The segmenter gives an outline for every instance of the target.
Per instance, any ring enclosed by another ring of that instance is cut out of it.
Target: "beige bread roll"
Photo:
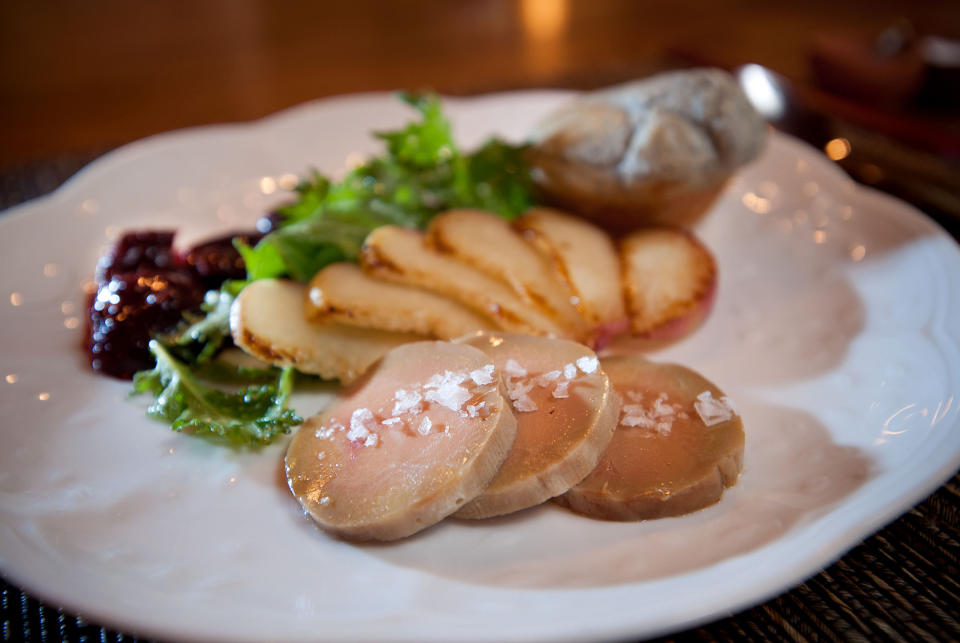
[[[548,116],[535,130],[529,155],[535,180],[548,199],[613,228],[628,229],[651,223],[683,225],[693,222],[709,208],[735,170],[756,157],[763,147],[766,125],[730,75],[714,68],[663,73],[646,79],[582,95]]]

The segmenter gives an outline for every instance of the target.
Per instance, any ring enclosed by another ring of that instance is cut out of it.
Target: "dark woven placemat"
[[[793,590],[763,604],[705,626],[657,640],[662,641],[948,641],[960,641],[960,473],[936,493],[885,529],[863,542],[828,569]],[[0,635],[3,641],[50,642],[54,641],[87,642],[144,641],[85,622],[81,618],[40,602],[0,579]],[[53,190],[94,157],[83,157],[14,168],[0,172],[0,210]]]

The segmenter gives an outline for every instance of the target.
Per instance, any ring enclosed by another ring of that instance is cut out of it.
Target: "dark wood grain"
[[[756,61],[798,80],[808,77],[806,55],[812,36],[825,28],[874,33],[897,18],[908,17],[919,27],[960,34],[960,14],[954,2],[824,1],[780,3],[757,0],[696,1],[692,0],[606,1],[538,0],[403,1],[357,0],[334,2],[243,0],[167,0],[163,2],[96,1],[71,3],[9,1],[0,3],[0,167],[106,149],[157,132],[207,123],[253,119],[313,98],[346,92],[430,87],[446,93],[463,94],[527,87],[557,86],[587,88],[641,76],[668,64],[671,51],[694,51],[728,64]]]

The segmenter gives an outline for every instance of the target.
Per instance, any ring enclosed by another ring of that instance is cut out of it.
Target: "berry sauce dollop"
[[[260,232],[237,233],[202,242],[181,255],[173,248],[174,232],[166,229],[125,233],[98,262],[95,277],[96,290],[87,309],[87,332],[85,346],[91,368],[96,372],[128,380],[138,371],[154,367],[154,359],[148,348],[151,337],[175,332],[182,323],[184,313],[199,312],[206,290],[219,288],[226,279],[241,279],[245,277],[244,263],[231,241],[236,237],[253,245],[264,235]]]

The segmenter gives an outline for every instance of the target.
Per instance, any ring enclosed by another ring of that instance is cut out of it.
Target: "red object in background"
[[[892,108],[902,107],[916,96],[924,82],[926,64],[919,48],[910,39],[908,34],[899,31],[900,38],[898,42],[896,28],[891,28],[876,39],[842,33],[826,33],[816,36],[811,47],[810,63],[818,84],[832,93],[853,98],[877,106]]]

